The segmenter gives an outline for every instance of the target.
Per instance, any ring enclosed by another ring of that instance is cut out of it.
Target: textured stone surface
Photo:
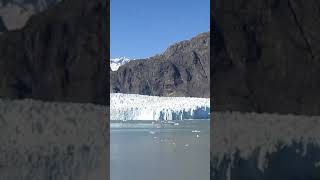
[[[0,179],[7,180],[74,180],[109,179],[109,128],[107,107],[90,104],[70,103],[53,103],[31,100],[6,100],[0,99]]]
[[[30,18],[25,27],[18,31],[6,32],[0,36],[0,97],[19,98],[30,98],[54,101],[88,102],[104,104],[110,102],[107,98],[109,79],[106,69],[107,49],[108,36],[107,35],[109,30],[106,26],[107,22],[108,8],[105,1],[99,0],[65,0],[57,5]]]
[[[268,1],[242,0],[226,0],[222,1],[215,1],[212,22],[212,36],[211,45],[213,50],[211,56],[211,61],[212,93],[215,100],[214,111],[236,110],[241,111],[268,112],[303,114],[320,114],[320,98],[319,94],[320,88],[320,78],[319,74],[320,70],[319,56],[320,50],[319,42],[320,36],[318,32],[320,28],[320,22],[318,18],[320,14],[318,10],[319,2],[314,0],[309,1],[295,0],[272,0]]]
[[[22,28],[26,23],[31,16],[45,10],[50,7],[54,6],[56,4],[62,0],[3,0],[1,1],[0,2],[0,16],[4,22],[6,29],[11,30],[17,30]],[[5,32],[1,29],[0,27],[0,32]]]
[[[6,27],[2,18],[0,16],[0,36],[1,34],[2,33],[7,31],[7,27]]]
[[[209,75],[210,65],[210,54],[209,50],[210,38],[210,34],[207,32],[198,35],[190,40],[179,42],[169,47],[163,54],[152,57],[148,59],[144,59],[132,61],[122,66],[116,71],[111,72],[110,83],[112,92],[123,93],[129,93],[160,96],[175,96],[210,97],[210,79]]]

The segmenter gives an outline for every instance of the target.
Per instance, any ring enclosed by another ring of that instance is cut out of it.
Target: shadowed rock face
[[[17,5],[21,7],[25,8],[25,6],[32,6],[33,9],[37,12],[44,10],[62,0],[2,0],[1,5],[4,6],[8,5],[9,4]]]
[[[0,2],[0,16],[4,22],[5,27],[10,31],[11,30],[15,30],[20,29],[25,25],[27,21],[31,16],[40,12],[47,9],[48,8],[53,6],[62,0],[3,0],[1,1]],[[4,30],[0,28],[0,32],[5,32]]]
[[[31,98],[54,101],[90,102],[103,104],[107,104],[108,78],[107,67],[105,62],[106,56],[106,42],[108,42],[107,30],[106,26],[107,20],[107,11],[106,2],[99,0],[66,0],[53,7],[36,15],[31,17],[25,27],[21,30],[5,33],[0,36],[0,96],[12,98]]]
[[[208,33],[203,33],[195,37],[188,41],[183,41],[170,46],[163,54],[152,57],[148,59],[144,59],[132,61],[122,66],[116,71],[112,71],[110,79],[111,88],[111,92],[122,93],[129,93],[160,96],[181,96],[204,97],[210,97],[210,78],[209,74],[210,66],[210,54],[209,50],[210,38],[210,34]]]
[[[7,29],[4,23],[2,18],[0,16],[0,35],[2,32],[6,32],[7,30]]]
[[[211,67],[211,72],[213,89],[212,93],[215,98],[215,111],[221,111],[230,110],[264,112],[276,112],[285,114],[289,113],[302,114],[320,114],[320,97],[318,93],[320,90],[320,60],[319,55],[320,51],[319,38],[320,21],[318,19],[320,12],[314,8],[319,6],[319,2],[315,0],[308,1],[296,0],[275,0],[265,1],[243,0],[226,0],[222,1],[215,1],[214,9],[211,46],[213,50],[211,56],[212,60]]]

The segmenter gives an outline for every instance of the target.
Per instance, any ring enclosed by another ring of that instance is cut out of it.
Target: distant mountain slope
[[[3,19],[0,17],[0,34],[7,31],[8,30],[5,24],[4,23]]]
[[[4,33],[0,37],[0,97],[19,98],[31,98],[54,101],[88,102],[105,104],[109,102],[107,99],[108,83],[108,75],[105,61],[106,57],[108,37],[108,29],[105,25],[108,23],[106,2],[102,0],[65,0],[54,7],[40,13],[31,17],[26,26],[21,30]]]
[[[239,1],[232,0],[216,1],[214,11],[212,26],[212,61],[211,65],[212,89],[215,99],[214,111],[225,111],[229,110],[240,111],[273,112],[286,114],[290,113],[299,114],[320,114],[320,98],[319,94],[320,90],[320,34],[318,33],[320,29],[320,23],[319,18],[320,12],[314,8],[320,5],[320,1],[286,0],[281,1],[275,0],[264,0],[260,1],[244,0]]]
[[[131,61],[122,66],[116,71],[110,72],[110,84],[111,92],[122,93],[129,93],[160,96],[175,96],[198,97],[210,97],[210,53],[209,49],[210,39],[209,31],[198,35],[190,40],[179,42],[171,46],[162,54],[146,59]]]
[[[62,0],[6,0],[1,2],[0,3],[0,16],[3,20],[5,25],[8,30],[14,30],[22,28],[26,23],[29,18],[34,14],[38,13],[52,6],[61,1]],[[0,28],[0,32],[4,32],[1,30]]]
[[[21,7],[32,6],[34,10],[38,12],[41,11],[42,11],[55,4],[58,2],[60,2],[63,0],[3,0],[0,4],[3,8],[4,7],[10,4],[14,4]]]

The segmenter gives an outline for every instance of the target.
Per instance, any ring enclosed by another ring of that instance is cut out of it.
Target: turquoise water
[[[110,156],[111,160],[111,180],[209,180],[210,170],[210,138],[209,134],[210,128],[210,120],[198,120],[196,121],[184,121],[177,124],[167,124],[138,122],[111,123],[111,139],[110,148],[111,152]]]

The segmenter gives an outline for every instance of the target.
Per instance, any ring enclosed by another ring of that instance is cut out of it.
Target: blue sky
[[[111,58],[122,56],[125,56],[131,58],[143,58],[162,53],[169,45],[179,41],[189,39],[199,33],[209,31],[210,25],[210,0],[111,0],[110,3],[110,48]]]

